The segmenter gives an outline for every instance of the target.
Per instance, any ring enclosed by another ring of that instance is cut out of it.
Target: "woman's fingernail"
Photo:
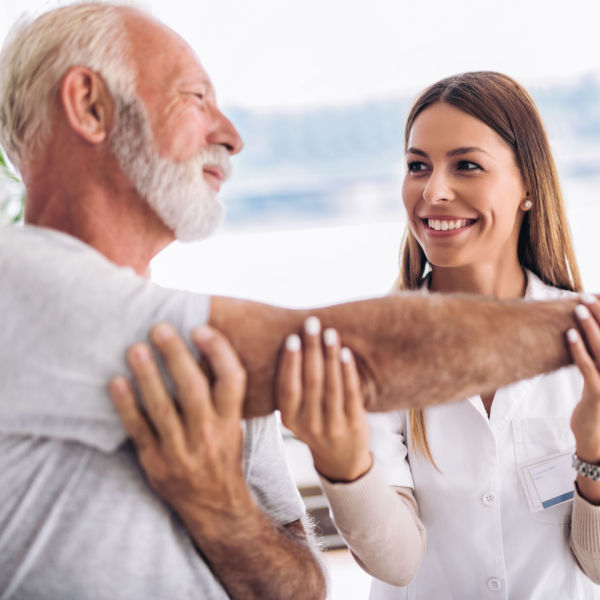
[[[570,343],[574,343],[578,341],[579,340],[579,336],[578,331],[572,328],[567,331],[567,338]]]
[[[584,320],[589,318],[590,317],[590,313],[586,306],[585,306],[581,304],[576,306],[575,311],[576,314],[579,319]]]
[[[174,331],[170,325],[166,323],[161,323],[154,328],[152,334],[153,339],[158,342],[165,341],[173,337]]]
[[[336,330],[332,328],[328,328],[324,330],[323,335],[324,342],[326,346],[332,347],[336,345],[338,340],[338,335]]]
[[[593,294],[587,293],[582,293],[580,296],[580,300],[585,304],[593,304],[596,302],[596,298]]]
[[[307,334],[310,335],[318,335],[321,329],[321,325],[319,319],[315,316],[311,316],[306,319],[304,327]]]
[[[287,350],[291,352],[296,352],[300,350],[301,346],[301,341],[299,336],[295,334],[290,334],[286,339],[285,345]]]
[[[352,353],[350,349],[346,347],[343,347],[340,351],[340,358],[341,362],[346,363],[350,363],[352,359]]]

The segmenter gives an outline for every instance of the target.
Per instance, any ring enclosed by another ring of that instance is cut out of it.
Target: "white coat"
[[[407,412],[401,411],[373,417],[372,448],[376,459],[383,467],[388,484],[413,487],[427,535],[427,549],[419,571],[409,586],[400,588],[373,579],[370,600],[554,600],[600,599],[600,587],[592,583],[579,568],[569,548],[569,537],[572,500],[535,512],[530,508],[519,473],[520,466],[532,460],[574,451],[575,443],[570,426],[571,412],[581,396],[583,381],[575,366],[498,389],[488,418],[479,395],[460,402],[427,408],[425,414],[428,441],[439,471],[421,454],[415,454],[411,446]],[[545,285],[533,274],[528,273],[527,299],[552,299],[566,293]],[[559,485],[572,491],[575,473],[570,468]]]

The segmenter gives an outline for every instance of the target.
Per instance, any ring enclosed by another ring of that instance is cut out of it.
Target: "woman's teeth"
[[[427,219],[428,227],[434,230],[439,231],[455,230],[467,226],[467,219],[446,220],[448,219],[441,220],[437,219]]]

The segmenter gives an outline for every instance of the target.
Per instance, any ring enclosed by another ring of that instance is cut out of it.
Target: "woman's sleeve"
[[[576,484],[571,525],[570,543],[571,549],[580,567],[587,577],[595,583],[600,584],[600,507],[590,503],[580,495]]]
[[[375,463],[369,472],[356,481],[348,483],[332,483],[321,477],[321,483],[330,505],[334,523],[361,567],[374,577],[395,586],[403,586],[408,585],[418,570],[424,554],[426,541],[424,526],[418,516],[417,504],[411,488],[407,487],[394,487],[387,484],[381,468]]]
[[[350,483],[333,483],[321,477],[321,483],[330,504],[333,520],[361,567],[374,577],[393,585],[406,586],[417,572],[425,551],[425,529],[418,515],[417,504],[412,491],[413,482],[408,457],[406,441],[407,420],[405,411],[395,411],[387,414],[369,414],[368,418],[371,431],[371,450],[374,457],[374,464],[370,471],[358,480]]]

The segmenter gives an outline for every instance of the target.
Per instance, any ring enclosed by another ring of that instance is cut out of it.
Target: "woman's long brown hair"
[[[582,289],[580,276],[574,253],[556,169],[545,130],[534,101],[522,86],[508,76],[495,72],[482,71],[464,73],[446,78],[427,88],[414,103],[408,116],[405,129],[405,152],[414,122],[423,110],[438,102],[448,103],[483,122],[497,133],[512,149],[526,189],[533,204],[532,209],[525,213],[518,240],[518,259],[521,265],[538,276],[544,283],[567,290],[578,291]],[[427,265],[427,258],[415,237],[407,226],[400,255],[400,273],[394,287],[398,290],[413,290],[421,286]],[[426,455],[435,465],[427,439],[423,409],[411,409],[410,422],[413,449]]]

